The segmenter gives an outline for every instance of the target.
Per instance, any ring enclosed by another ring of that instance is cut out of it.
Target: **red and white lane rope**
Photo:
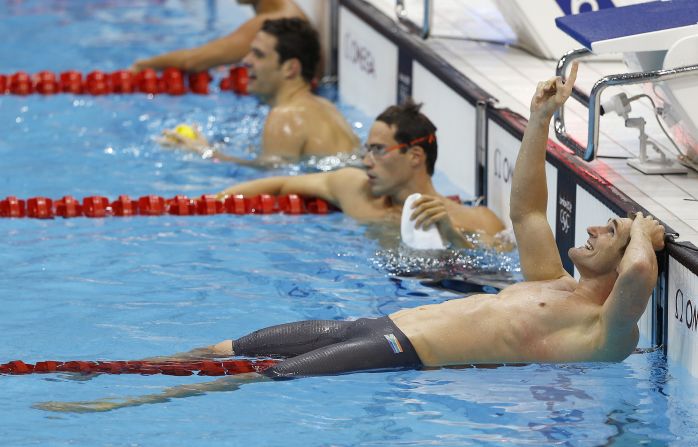
[[[254,372],[261,372],[277,364],[280,360],[246,360],[240,359],[221,361],[206,360],[196,361],[70,361],[65,362],[55,361],[44,361],[33,364],[17,360],[0,365],[0,375],[17,375],[64,372],[88,374],[136,374],[149,375],[158,374],[182,376],[194,375],[207,376],[214,376],[233,375]]]
[[[181,95],[188,93],[209,94],[209,85],[212,79],[208,72],[202,72],[186,74],[176,68],[167,68],[159,75],[154,69],[146,69],[136,74],[128,70],[120,70],[110,73],[95,70],[84,75],[76,70],[70,70],[57,74],[51,71],[42,71],[32,75],[22,71],[7,75],[0,73],[0,94],[25,95],[35,94],[50,95],[64,93],[97,95],[116,94],[131,94],[135,93]],[[228,76],[222,79],[220,83],[221,90],[228,91],[243,95],[247,94],[248,72],[245,66],[230,67]]]
[[[11,195],[0,201],[0,218],[28,218],[49,219],[57,217],[69,218],[78,217],[100,218],[114,216],[151,216],[174,215],[182,216],[228,214],[268,214],[281,213],[297,215],[302,214],[327,214],[338,209],[324,200],[317,198],[308,198],[293,194],[278,196],[264,194],[256,196],[230,195],[224,201],[213,196],[203,195],[196,200],[180,194],[168,199],[155,195],[143,196],[137,199],[133,199],[126,195],[121,195],[115,200],[111,201],[105,196],[88,196],[79,201],[71,196],[65,196],[56,200],[44,197],[34,197],[24,200]]]

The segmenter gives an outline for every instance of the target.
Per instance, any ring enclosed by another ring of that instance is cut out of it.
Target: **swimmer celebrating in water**
[[[559,77],[539,84],[531,104],[531,113],[514,171],[510,212],[519,248],[524,282],[507,287],[496,296],[478,295],[399,311],[383,318],[348,321],[306,321],[270,327],[239,338],[189,352],[174,358],[204,358],[233,356],[279,356],[285,359],[259,375],[243,378],[226,378],[210,383],[173,387],[161,394],[133,398],[120,403],[108,401],[40,404],[40,408],[58,411],[104,411],[121,407],[163,401],[214,390],[235,389],[245,380],[279,379],[387,368],[411,368],[505,363],[621,361],[634,351],[639,337],[638,323],[657,279],[657,263],[654,251],[664,247],[664,229],[653,217],[637,214],[634,219],[614,218],[604,225],[588,228],[589,238],[584,246],[570,249],[569,255],[581,275],[579,282],[564,270],[546,215],[547,193],[545,158],[549,124],[554,110],[562,105],[571,94],[577,70],[576,62],[565,85]]]
[[[165,131],[165,143],[178,145],[207,157],[245,165],[262,167],[314,156],[326,156],[352,152],[359,147],[359,141],[344,118],[332,103],[312,93],[311,84],[320,56],[320,45],[317,33],[306,21],[296,18],[286,19],[266,20],[252,42],[250,51],[243,60],[249,70],[248,91],[271,106],[263,131],[261,153],[255,161],[229,156],[211,147],[204,137],[197,132],[194,138],[189,138],[176,131]]]
[[[238,63],[249,53],[252,42],[255,36],[261,29],[264,21],[282,18],[295,18],[307,20],[301,9],[292,0],[237,0],[238,4],[252,5],[256,16],[241,25],[238,29],[225,36],[195,48],[178,50],[149,58],[136,61],[131,68],[134,72],[139,72],[147,68],[158,70],[174,67],[189,72],[205,71],[218,66]]]

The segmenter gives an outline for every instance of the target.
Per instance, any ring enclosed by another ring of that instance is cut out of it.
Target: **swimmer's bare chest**
[[[398,312],[390,316],[413,343],[423,363],[434,365],[473,363],[542,362],[575,361],[570,356],[587,356],[592,354],[594,337],[598,336],[594,329],[599,313],[599,306],[579,300],[573,293],[574,280],[569,278],[562,280],[521,283],[507,288],[498,295],[478,295]]]
[[[402,211],[402,206],[393,206],[389,204],[385,197],[374,197],[366,190],[369,188],[363,188],[351,194],[347,194],[341,201],[340,206],[345,214],[363,223],[399,223]]]

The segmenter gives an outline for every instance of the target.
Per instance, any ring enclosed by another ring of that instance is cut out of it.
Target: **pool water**
[[[419,277],[397,276],[384,257],[405,261],[404,254],[380,242],[371,229],[337,213],[326,216],[220,216],[49,220],[0,219],[0,296],[4,304],[0,361],[134,359],[183,351],[240,335],[267,325],[305,319],[345,319],[386,315],[404,307],[440,302],[458,295],[422,286]],[[203,377],[104,375],[83,381],[67,375],[0,376],[0,431],[3,445],[291,445],[446,445],[692,445],[696,436],[696,386],[684,370],[668,365],[660,352],[633,355],[619,364],[532,365],[491,369],[451,369],[365,373],[243,385],[238,389],[102,413],[51,413],[31,407],[38,402],[122,398],[157,393],[169,386],[211,381]],[[193,196],[219,190],[233,182],[270,174],[202,160],[185,153],[163,149],[152,140],[164,128],[183,122],[200,122],[213,138],[228,139],[233,153],[253,152],[266,111],[252,99],[217,93],[207,96],[110,96],[0,97],[1,196],[128,195],[184,193]],[[230,30],[250,15],[227,0],[202,2],[102,1],[34,1],[0,3],[0,31],[6,38],[0,49],[0,73],[123,68],[139,57],[201,42]],[[516,255],[495,263],[488,255],[468,253],[462,259],[487,258],[494,272],[513,272]],[[371,120],[340,102],[339,106],[362,137]]]

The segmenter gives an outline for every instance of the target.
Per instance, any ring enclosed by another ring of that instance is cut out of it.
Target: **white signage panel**
[[[385,109],[396,102],[398,51],[398,47],[384,37],[344,7],[341,7],[339,21],[339,43],[338,54],[339,76],[339,91],[341,99],[345,102],[356,107],[370,117],[375,117]]]
[[[414,99],[419,103],[423,103],[422,112],[437,126],[438,146],[438,155],[436,168],[439,172],[444,173],[449,180],[473,198],[477,192],[476,175],[477,166],[476,151],[476,108],[456,93],[419,63],[413,62],[412,94]]]
[[[488,127],[487,164],[486,168],[487,176],[487,204],[504,223],[507,228],[513,227],[509,218],[511,186],[512,178],[516,161],[521,143],[522,142],[493,121],[489,120]],[[554,234],[556,226],[555,222],[557,189],[557,169],[551,164],[546,161],[545,168],[548,191],[547,214],[548,221]]]
[[[669,359],[686,367],[693,376],[698,377],[698,277],[677,261],[670,257],[669,260],[667,322],[667,355]]]

